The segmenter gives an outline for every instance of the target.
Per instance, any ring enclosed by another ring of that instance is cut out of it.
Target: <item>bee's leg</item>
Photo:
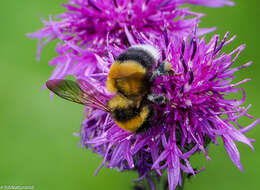
[[[160,105],[167,103],[167,99],[164,95],[160,94],[149,94],[147,98],[152,102],[157,104]]]
[[[172,65],[168,62],[164,62],[160,64],[157,68],[152,74],[151,79],[150,77],[150,82],[153,82],[154,81],[156,77],[164,75],[165,73],[171,71],[172,69]]]
[[[165,95],[161,94],[149,94],[147,98],[148,100],[156,104],[161,105],[169,104],[170,105],[174,108],[176,108],[176,104],[171,102],[172,101],[168,101],[170,100],[166,98]]]

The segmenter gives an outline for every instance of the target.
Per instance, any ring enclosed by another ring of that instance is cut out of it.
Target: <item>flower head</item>
[[[104,157],[104,161],[101,166],[106,166],[109,168],[117,168],[121,171],[126,170],[138,170],[141,179],[145,177],[149,178],[152,173],[157,172],[160,176],[165,169],[168,173],[169,190],[174,190],[178,185],[182,185],[182,177],[181,173],[189,173],[195,175],[197,171],[192,167],[189,161],[190,157],[197,152],[202,152],[209,161],[207,147],[210,142],[218,144],[217,139],[219,137],[223,140],[225,148],[231,159],[238,168],[243,169],[240,163],[240,155],[234,141],[238,141],[244,143],[253,149],[251,142],[244,134],[258,123],[260,118],[244,128],[238,123],[238,119],[243,116],[253,118],[247,113],[251,105],[244,107],[242,105],[245,100],[245,94],[244,89],[238,86],[250,80],[246,79],[233,84],[234,73],[242,69],[251,65],[251,62],[235,68],[230,68],[234,63],[245,46],[241,45],[230,53],[221,53],[222,47],[230,43],[234,38],[227,41],[228,32],[223,40],[219,42],[219,36],[215,36],[207,43],[202,39],[192,36],[188,38],[175,37],[169,38],[166,33],[160,40],[150,41],[139,36],[137,44],[142,43],[153,45],[161,52],[161,62],[166,61],[172,65],[173,73],[157,77],[153,83],[151,91],[156,94],[163,94],[167,99],[167,105],[154,105],[157,114],[153,119],[152,126],[147,130],[141,133],[135,133],[124,131],[115,124],[110,114],[97,110],[92,110],[87,119],[83,123],[80,133],[81,137],[81,144]],[[99,75],[83,78],[94,84],[99,84],[99,89],[105,93],[106,89],[104,83],[106,79],[107,72],[105,71]],[[108,63],[107,71],[110,64],[114,63],[114,58],[124,50],[123,44],[122,47],[108,46],[111,54],[105,58],[99,61]],[[241,91],[244,97],[240,100],[225,98],[231,93],[236,93]],[[91,110],[87,106],[86,110]]]
[[[157,38],[166,31],[173,35],[184,36],[189,35],[198,24],[200,18],[203,14],[193,12],[186,8],[179,8],[185,3],[214,7],[234,4],[228,0],[209,0],[205,1],[199,0],[182,0],[180,1],[174,0],[108,0],[104,1],[100,0],[72,0],[67,4],[62,4],[68,11],[55,17],[60,21],[54,21],[50,15],[49,21],[42,20],[45,26],[44,28],[28,36],[32,38],[37,38],[39,42],[37,54],[39,60],[42,48],[51,41],[58,39],[61,41],[57,46],[56,50],[60,56],[53,59],[49,65],[58,65],[52,76],[53,77],[64,78],[66,74],[80,75],[80,73],[75,73],[75,70],[70,69],[75,62],[82,72],[90,68],[86,62],[90,63],[97,59],[93,54],[93,52],[102,57],[106,51],[107,38],[111,40],[108,42],[117,45],[129,45],[127,40],[129,31],[132,33],[141,33],[148,38]],[[202,34],[214,30],[214,28],[209,29],[200,29],[197,34]],[[81,65],[81,60],[85,61],[84,65]]]
[[[90,107],[86,107],[87,117],[83,123],[79,134],[81,138],[81,144],[102,156],[104,160],[100,167],[105,166],[112,168],[117,168],[121,171],[128,170],[137,170],[141,179],[150,177],[155,171],[159,176],[166,170],[168,174],[168,184],[170,190],[174,190],[178,185],[182,185],[182,172],[195,175],[197,171],[190,165],[189,158],[197,152],[202,152],[209,161],[207,147],[210,142],[217,144],[217,137],[222,138],[226,150],[234,164],[242,170],[239,152],[234,141],[243,142],[253,149],[251,142],[244,134],[260,122],[260,118],[244,128],[238,123],[238,119],[244,116],[253,119],[247,112],[251,106],[245,107],[241,106],[245,100],[245,91],[239,85],[249,81],[249,78],[233,84],[234,73],[251,65],[251,61],[237,68],[231,68],[245,46],[241,45],[230,53],[221,53],[222,47],[230,43],[234,38],[227,40],[228,34],[219,42],[219,36],[215,36],[207,43],[204,38],[198,39],[198,35],[211,31],[211,29],[198,30],[194,36],[194,31],[202,14],[192,12],[187,8],[178,7],[186,3],[215,7],[234,4],[227,0],[179,0],[110,0],[106,1],[96,0],[73,0],[64,5],[68,11],[56,17],[61,21],[53,21],[51,17],[48,21],[43,20],[45,28],[28,36],[39,39],[38,58],[43,45],[57,38],[61,40],[56,49],[59,55],[51,61],[49,65],[57,65],[51,77],[60,79],[70,75],[88,81],[106,97],[110,96],[107,92],[105,85],[110,66],[118,55],[130,46],[138,44],[150,44],[160,51],[160,62],[170,63],[172,67],[172,72],[166,75],[158,76],[152,84],[151,93],[165,95],[167,104],[162,105],[152,104],[156,111],[152,124],[146,131],[138,133],[129,132],[119,128],[113,120],[110,114]],[[228,94],[242,92],[243,96],[241,100],[227,99]]]

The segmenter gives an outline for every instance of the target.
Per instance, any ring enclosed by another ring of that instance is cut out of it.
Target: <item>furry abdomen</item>
[[[153,116],[153,108],[152,106],[147,104],[143,101],[142,102],[134,101],[128,99],[122,95],[116,95],[108,101],[108,106],[111,111],[110,112],[110,113],[115,121],[116,124],[121,128],[125,130],[133,132],[140,131],[141,128],[147,127],[151,120]]]

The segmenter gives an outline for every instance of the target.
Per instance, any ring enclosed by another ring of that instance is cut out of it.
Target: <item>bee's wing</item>
[[[70,101],[89,106],[98,109],[109,112],[109,110],[106,105],[106,104],[104,97],[106,96],[101,96],[101,93],[99,92],[92,86],[92,88],[88,90],[83,90],[77,82],[70,80],[54,79],[46,82],[46,87],[60,97]],[[101,98],[103,99],[99,99],[99,96],[103,97]],[[87,81],[85,85],[88,84]]]
[[[96,87],[89,82],[85,80],[81,79],[78,79],[78,83],[80,87],[84,92],[88,92],[89,95],[98,96],[100,99],[105,100],[109,99],[110,97],[106,95],[97,89],[99,87]]]

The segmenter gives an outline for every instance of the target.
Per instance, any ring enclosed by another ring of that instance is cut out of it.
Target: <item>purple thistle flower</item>
[[[238,123],[238,119],[244,116],[253,119],[247,112],[251,106],[245,107],[242,106],[245,100],[245,92],[242,88],[238,86],[250,80],[248,79],[232,84],[233,74],[238,71],[251,65],[251,62],[235,68],[231,68],[241,52],[245,48],[245,44],[240,46],[230,53],[220,53],[223,46],[227,45],[234,40],[234,37],[227,41],[228,32],[220,43],[218,35],[214,36],[209,43],[205,42],[204,38],[200,39],[195,37],[183,38],[176,36],[169,38],[167,34],[160,40],[151,41],[140,36],[135,36],[138,40],[130,45],[141,44],[149,44],[155,46],[161,53],[161,62],[166,61],[171,63],[173,70],[172,74],[157,77],[152,86],[152,92],[156,94],[162,94],[168,99],[168,103],[163,106],[154,104],[157,113],[153,120],[153,124],[148,130],[141,133],[132,133],[119,128],[108,113],[86,107],[86,111],[91,111],[87,119],[83,122],[80,133],[82,145],[91,149],[105,158],[99,169],[104,166],[111,168],[117,168],[121,171],[128,170],[137,170],[140,176],[139,181],[146,177],[148,181],[155,171],[159,176],[167,169],[168,177],[169,189],[174,190],[178,185],[182,186],[182,173],[186,173],[195,175],[197,172],[191,165],[189,161],[190,157],[198,152],[202,152],[209,161],[210,159],[207,152],[207,147],[210,142],[218,144],[217,139],[219,137],[223,140],[226,151],[236,166],[243,171],[238,150],[235,144],[235,140],[248,145],[253,150],[251,143],[253,140],[247,138],[244,134],[260,122],[260,118],[244,128]],[[98,85],[98,89],[106,94],[105,83],[109,66],[114,62],[114,58],[124,51],[126,47],[122,46],[118,47],[108,45],[110,55],[99,59],[100,64],[107,63],[107,66],[102,73],[98,73],[94,76],[82,78],[94,85]],[[242,92],[244,97],[240,100],[232,99],[225,99],[228,94]],[[129,36],[131,40],[133,36]]]
[[[108,43],[118,45],[128,45],[128,32],[135,33],[141,33],[148,38],[159,38],[166,31],[172,35],[185,36],[189,35],[198,24],[203,14],[193,12],[186,8],[179,8],[182,4],[187,3],[212,7],[217,7],[227,5],[234,5],[230,0],[163,0],[109,0],[105,1],[99,0],[72,0],[67,4],[62,4],[68,11],[55,17],[60,21],[54,21],[50,15],[49,21],[42,19],[45,27],[36,32],[27,36],[38,39],[37,59],[40,60],[40,53],[43,47],[51,41],[58,39],[61,41],[57,46],[56,50],[59,56],[50,61],[50,65],[56,65],[56,68],[51,78],[63,78],[68,74],[79,76],[85,72],[89,73],[89,69],[93,71],[98,70],[102,70],[103,66],[91,64],[98,58],[93,55],[93,52],[99,56],[103,56],[106,49],[107,38],[111,39]],[[209,29],[201,29],[196,32],[199,34],[204,34],[214,30],[214,28]]]
[[[192,34],[203,14],[191,12],[188,8],[178,8],[185,3],[214,7],[234,4],[227,0],[143,0],[139,1],[125,0],[111,0],[107,1],[91,0],[74,0],[64,4],[68,11],[56,17],[61,21],[53,21],[51,17],[49,21],[43,20],[45,28],[28,36],[39,39],[37,56],[39,60],[41,48],[49,42],[56,39],[61,40],[56,49],[60,55],[49,62],[51,66],[56,65],[55,70],[50,78],[64,78],[68,75],[72,75],[79,79],[83,79],[87,81],[105,95],[102,99],[108,96],[105,85],[109,69],[116,57],[131,45],[142,44],[149,44],[157,48],[161,54],[161,62],[165,61],[171,63],[173,70],[172,74],[157,77],[152,86],[151,91],[156,94],[163,94],[167,99],[166,106],[154,105],[156,112],[153,124],[147,131],[140,133],[133,133],[123,130],[116,125],[109,114],[99,110],[88,107],[85,110],[88,116],[83,123],[79,134],[81,138],[81,144],[102,156],[104,160],[100,167],[117,168],[121,171],[128,170],[136,170],[139,174],[139,180],[146,178],[152,184],[150,177],[155,173],[161,175],[164,171],[168,171],[168,184],[170,190],[174,190],[178,185],[182,185],[182,172],[195,175],[197,171],[190,165],[189,158],[197,152],[202,152],[209,161],[207,147],[210,142],[218,144],[217,137],[222,138],[226,150],[234,164],[242,170],[239,152],[234,141],[245,143],[253,149],[251,144],[253,140],[247,138],[244,134],[260,122],[260,118],[244,128],[238,123],[238,119],[244,116],[253,119],[247,112],[251,106],[245,107],[241,106],[245,100],[245,91],[239,85],[249,81],[248,78],[232,85],[233,73],[251,65],[251,62],[236,68],[231,67],[245,46],[240,46],[230,53],[220,53],[223,46],[229,44],[234,38],[227,41],[228,33],[220,43],[219,36],[214,36],[208,44],[203,38],[199,39]],[[240,100],[232,99],[226,99],[227,94],[242,92],[244,97]],[[199,29],[196,33],[200,35],[213,30],[211,29]]]

